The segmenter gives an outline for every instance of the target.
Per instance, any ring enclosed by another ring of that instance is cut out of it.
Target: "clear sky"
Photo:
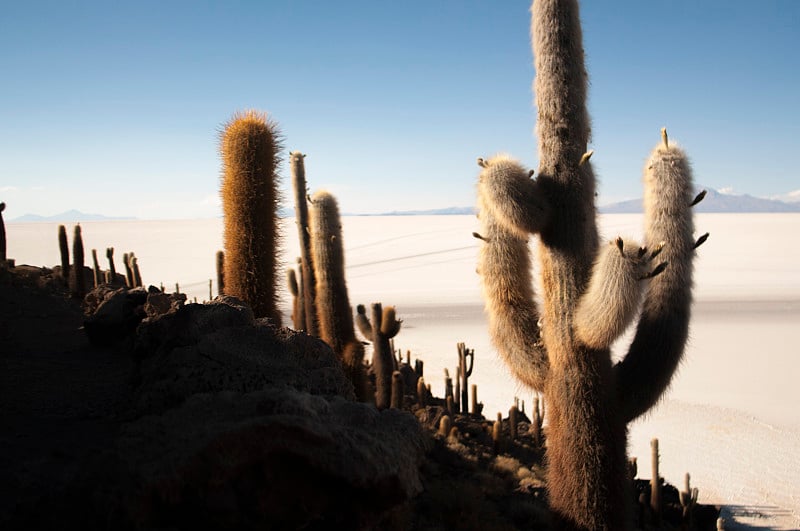
[[[74,208],[85,212],[144,218],[212,217],[219,214],[220,163],[217,144],[221,127],[238,110],[253,108],[268,112],[280,125],[287,149],[304,151],[310,189],[326,188],[337,196],[346,214],[473,205],[477,157],[507,151],[535,169],[537,163],[531,83],[534,75],[529,35],[529,3],[524,0],[291,1],[18,1],[3,0],[0,22],[0,201],[7,202],[6,220],[27,213],[50,215]],[[589,74],[594,156],[601,204],[641,196],[640,170],[663,125],[692,157],[697,183],[768,198],[800,189],[796,160],[800,135],[800,1],[676,0],[583,2],[582,16]],[[283,165],[283,181],[288,193],[288,165]]]

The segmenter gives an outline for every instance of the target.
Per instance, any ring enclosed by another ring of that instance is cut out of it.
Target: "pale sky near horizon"
[[[305,152],[308,185],[334,192],[344,213],[367,213],[473,205],[478,157],[506,151],[534,169],[537,163],[531,83],[533,78],[528,1],[361,1],[317,2],[298,0],[218,2],[159,1],[115,2],[32,0],[28,2],[4,1],[0,26],[0,199],[7,203],[6,220],[28,213],[50,215],[69,210],[148,219],[219,216],[219,129],[237,111],[250,108],[266,111],[281,126],[286,149]],[[800,1],[676,0],[665,2],[583,2],[581,14],[590,80],[589,110],[593,120],[592,161],[599,179],[599,204],[641,196],[641,166],[663,127],[690,153],[698,184],[763,197],[779,196],[800,189],[794,158],[800,136],[800,25]],[[288,165],[283,165],[283,188],[288,191]]]

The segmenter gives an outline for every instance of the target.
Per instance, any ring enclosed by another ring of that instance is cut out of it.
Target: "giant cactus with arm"
[[[620,530],[630,528],[626,471],[627,422],[649,409],[664,392],[681,358],[687,336],[691,300],[693,240],[691,171],[683,151],[668,142],[665,131],[660,145],[651,153],[645,172],[645,248],[620,239],[599,246],[594,203],[595,182],[587,150],[590,127],[585,103],[587,86],[577,0],[535,0],[532,10],[532,34],[536,71],[535,87],[540,164],[537,178],[507,155],[479,161],[478,205],[481,224],[479,263],[492,340],[516,378],[545,395],[550,403],[547,452],[549,501],[559,528]],[[626,357],[614,367],[609,346],[636,317],[641,302],[642,308],[635,339]],[[527,241],[530,234],[538,234],[542,293],[540,310],[534,300]]]

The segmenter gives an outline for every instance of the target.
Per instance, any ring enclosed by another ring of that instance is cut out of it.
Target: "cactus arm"
[[[402,320],[396,319],[396,311],[394,307],[390,306],[383,309],[382,322],[381,320],[380,332],[388,339],[395,337],[399,331],[401,327]]]
[[[548,355],[540,340],[539,315],[534,299],[530,255],[526,236],[521,236],[517,230],[509,229],[495,217],[493,208],[488,208],[489,197],[484,193],[485,185],[493,175],[492,168],[494,160],[486,161],[478,186],[478,203],[481,235],[477,235],[483,240],[479,253],[478,270],[481,279],[490,334],[493,343],[515,377],[525,384],[539,391],[543,390],[548,371]]]
[[[651,270],[651,261],[659,252],[648,253],[647,249],[634,243],[617,238],[601,249],[599,257],[595,264],[587,291],[582,295],[576,310],[574,325],[577,339],[592,349],[607,349],[625,330],[635,317],[638,310],[646,280],[661,271],[660,265]]]
[[[468,377],[472,375],[474,364],[474,349],[465,349],[465,376]],[[469,364],[467,369],[466,360],[469,359]]]
[[[687,157],[679,147],[669,144],[664,130],[662,142],[652,153],[646,165],[644,178],[645,190],[645,236],[647,246],[663,245],[661,259],[670,263],[663,273],[650,281],[645,291],[641,314],[634,339],[625,358],[615,366],[618,395],[625,420],[630,421],[646,411],[655,404],[666,389],[682,357],[687,339],[692,298],[692,263],[696,246],[705,241],[705,236],[695,242],[692,209],[693,204],[703,198],[694,196],[691,171]]]
[[[549,204],[542,194],[538,181],[531,179],[533,171],[527,171],[517,162],[501,154],[488,160],[478,158],[478,165],[485,169],[480,176],[480,192],[484,199],[483,207],[508,230],[514,232],[520,237],[538,233],[546,223],[550,215]]]
[[[366,314],[366,308],[362,305],[359,304],[357,307],[357,314],[355,319],[357,327],[363,336],[369,341],[373,341],[373,328]]]
[[[6,205],[4,202],[0,202],[0,262],[5,262],[7,258],[7,249],[5,227],[2,213],[5,209]]]

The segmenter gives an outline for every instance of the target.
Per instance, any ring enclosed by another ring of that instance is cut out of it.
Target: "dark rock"
[[[125,459],[128,470],[135,470],[136,495],[125,504],[132,509],[128,519],[137,527],[156,527],[250,529],[369,529],[383,512],[421,492],[419,468],[426,447],[419,425],[409,413],[392,410],[379,412],[373,407],[336,397],[328,399],[291,389],[272,388],[248,394],[226,392],[191,396],[183,405],[158,416],[147,416],[125,427],[119,440],[119,454]]]
[[[99,302],[96,308],[84,321],[84,329],[91,343],[96,346],[111,346],[132,337],[137,327],[145,316],[143,307],[148,297],[148,292],[141,288],[128,289],[124,288],[113,289],[107,285],[103,285],[91,291],[87,297],[90,301],[89,312],[93,304]]]

